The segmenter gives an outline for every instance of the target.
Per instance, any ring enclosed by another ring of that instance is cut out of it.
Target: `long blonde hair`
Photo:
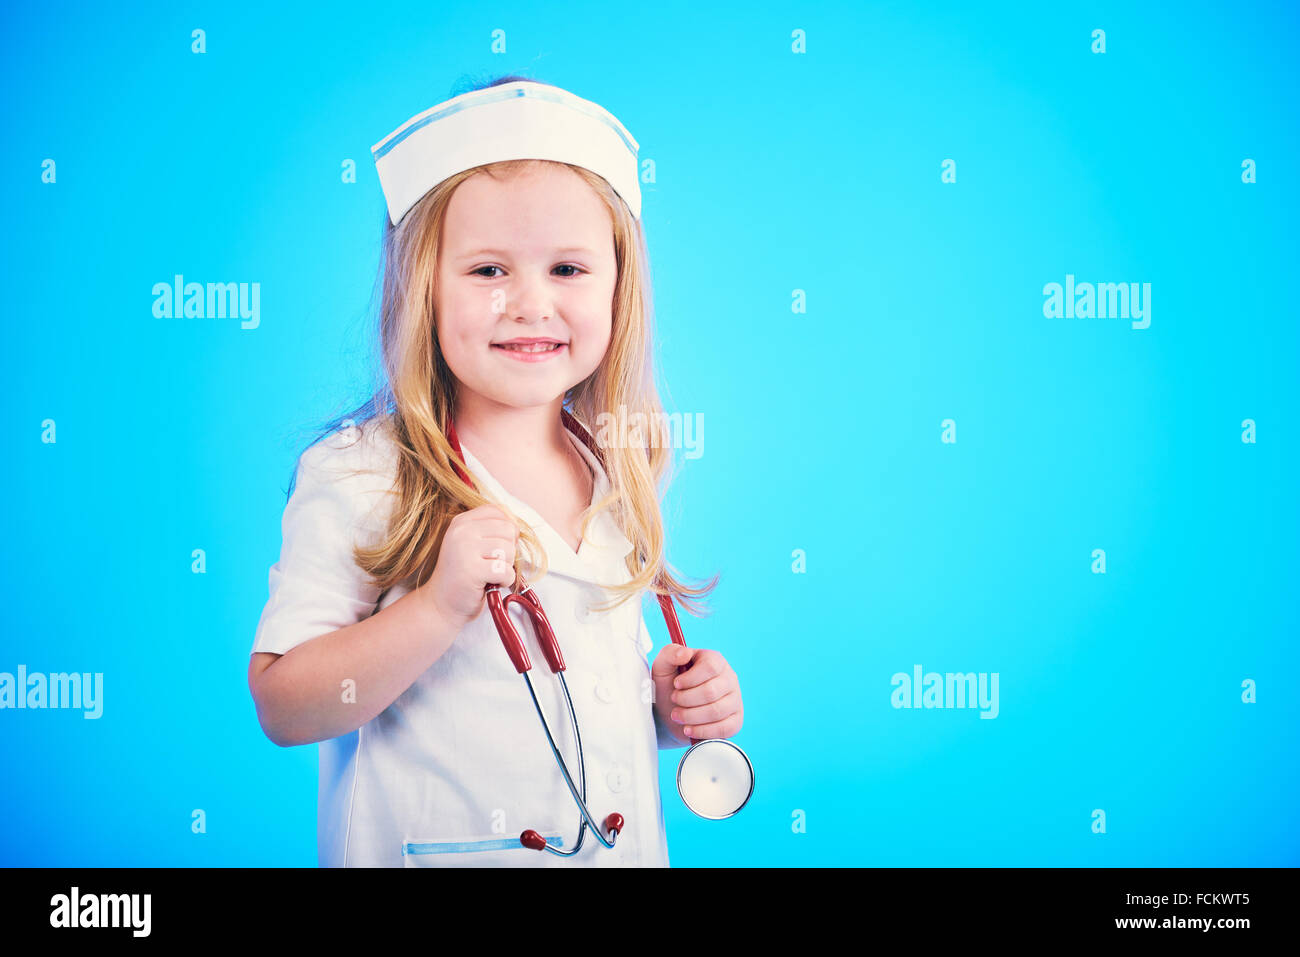
[[[434,303],[438,255],[448,205],[457,188],[473,175],[508,176],[543,160],[514,160],[484,165],[452,175],[430,190],[394,227],[385,217],[379,335],[385,382],[365,404],[330,423],[350,422],[384,429],[398,451],[393,502],[385,538],[371,546],[354,545],[353,559],[381,591],[413,577],[416,588],[431,576],[448,525],[456,514],[491,502],[457,475],[444,425],[453,412],[456,381],[439,348]],[[605,179],[583,168],[559,162],[587,182],[610,212],[617,266],[610,343],[598,370],[566,393],[564,406],[595,436],[595,424],[622,408],[628,421],[648,424],[600,447],[611,491],[581,514],[583,535],[594,516],[607,507],[633,547],[627,558],[630,582],[608,586],[616,598],[603,608],[613,608],[646,589],[672,596],[696,617],[706,613],[698,599],[713,591],[719,576],[698,587],[688,586],[666,562],[659,487],[672,467],[671,444],[653,374],[650,281],[643,229]],[[524,544],[516,558],[516,575],[527,558],[545,576],[548,566],[545,550],[530,527],[512,514]]]

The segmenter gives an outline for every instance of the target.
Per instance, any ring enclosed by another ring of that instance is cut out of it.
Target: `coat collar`
[[[462,442],[461,449],[465,463],[488,496],[507,506],[515,515],[530,526],[547,552],[549,572],[596,584],[620,584],[627,579],[626,558],[635,545],[621,532],[608,507],[593,517],[577,553],[535,510],[505,489]],[[591,504],[605,496],[610,490],[609,480],[600,462],[582,440],[566,427],[566,435],[588,464],[594,475],[594,490]],[[534,581],[529,573],[536,572],[536,567],[525,563],[525,574],[530,582]]]

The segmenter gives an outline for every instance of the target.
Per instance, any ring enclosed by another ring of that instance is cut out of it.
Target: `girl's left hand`
[[[655,688],[654,709],[678,739],[728,738],[736,734],[743,724],[743,705],[737,676],[720,652],[714,650],[691,648],[670,642],[659,651],[651,670]],[[679,676],[677,667],[690,664]]]

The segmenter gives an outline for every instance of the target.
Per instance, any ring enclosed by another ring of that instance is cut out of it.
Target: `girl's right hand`
[[[429,581],[420,586],[439,613],[462,626],[479,616],[485,605],[485,587],[489,584],[512,585],[516,579],[514,566],[518,536],[518,528],[497,505],[488,504],[459,514],[450,521],[443,539],[434,571]]]

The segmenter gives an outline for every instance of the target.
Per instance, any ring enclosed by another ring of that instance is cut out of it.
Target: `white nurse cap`
[[[573,164],[601,175],[623,199],[636,219],[640,219],[641,203],[637,163],[638,143],[614,116],[598,105],[554,86],[527,81],[516,81],[459,95],[434,106],[408,120],[371,148],[393,225],[434,186],[455,173],[484,164],[512,159],[543,159]]]

